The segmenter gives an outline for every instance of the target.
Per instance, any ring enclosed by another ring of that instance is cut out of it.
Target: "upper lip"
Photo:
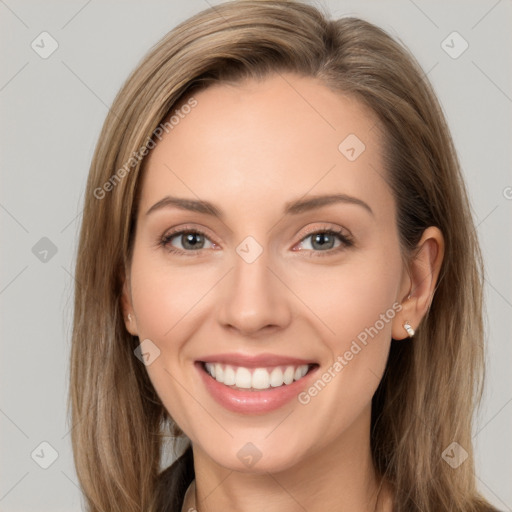
[[[199,362],[228,364],[230,365],[251,368],[281,366],[298,366],[308,364],[317,364],[313,361],[299,358],[284,356],[276,354],[265,353],[253,356],[245,354],[229,353],[223,353],[203,357],[197,361],[201,361]]]

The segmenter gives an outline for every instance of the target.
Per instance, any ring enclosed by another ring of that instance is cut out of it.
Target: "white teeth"
[[[283,377],[284,383],[287,384],[287,385],[292,383],[294,379],[295,368],[291,366],[288,366],[285,371]]]
[[[294,378],[294,380],[298,380],[304,376],[307,373],[308,369],[305,365],[304,366],[298,367],[297,368],[295,371]]]
[[[224,380],[224,374],[223,367],[218,363],[216,363],[215,366],[215,377],[219,382],[223,382]]]
[[[215,378],[215,365],[210,363],[205,363],[205,367],[207,371],[211,376]]]
[[[249,389],[251,386],[251,373],[247,368],[239,367],[236,372],[236,384],[235,382],[236,387]],[[223,383],[223,380],[217,376],[216,379],[219,382]]]
[[[268,389],[270,386],[270,376],[267,370],[259,368],[254,371],[252,378],[252,387],[256,389]]]
[[[251,370],[244,367],[235,367],[218,363],[205,363],[205,368],[208,373],[219,382],[228,386],[234,386],[238,388],[263,390],[272,387],[278,387],[291,384],[294,380],[298,380],[305,376],[309,369],[309,365],[278,367],[273,368],[270,372],[265,368],[256,368]]]
[[[271,372],[270,377],[270,385],[273,387],[278,387],[283,385],[283,373],[281,369],[282,368],[277,367]]]
[[[224,373],[224,384],[229,385],[235,385],[236,381],[236,375],[234,369],[230,366],[226,366]]]

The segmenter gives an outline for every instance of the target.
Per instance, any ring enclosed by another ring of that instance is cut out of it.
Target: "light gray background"
[[[85,181],[96,140],[108,109],[121,84],[150,47],[180,21],[218,1],[70,1],[0,0],[0,33],[3,60],[0,69],[1,168],[0,219],[2,235],[0,281],[2,344],[1,359],[0,418],[1,444],[0,511],[81,511],[81,499],[73,466],[68,423],[65,409],[68,381],[74,257]],[[510,367],[512,362],[512,273],[511,269],[512,151],[511,2],[491,0],[456,2],[415,0],[395,1],[324,1],[334,16],[358,15],[383,27],[411,48],[432,81],[448,118],[468,184],[486,262],[486,291],[488,315],[488,362],[486,395],[474,435],[478,481],[481,490],[500,510],[512,510],[512,392]],[[43,30],[49,32],[60,46],[51,56],[44,60],[30,46]],[[455,30],[469,43],[469,47],[457,60],[447,55],[441,43]],[[48,237],[57,248],[56,255],[48,254],[44,263],[31,250],[42,237]],[[46,470],[34,462],[51,462],[51,450],[40,443],[46,441],[58,452],[58,459]]]

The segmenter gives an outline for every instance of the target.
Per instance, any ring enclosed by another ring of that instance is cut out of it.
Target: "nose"
[[[223,281],[219,295],[218,321],[225,328],[235,329],[240,334],[246,336],[254,336],[260,333],[268,334],[268,330],[279,330],[289,325],[292,317],[291,291],[286,285],[286,280],[275,261],[273,262],[267,250],[263,249],[262,253],[253,261],[244,257],[243,251],[235,255],[234,267]]]

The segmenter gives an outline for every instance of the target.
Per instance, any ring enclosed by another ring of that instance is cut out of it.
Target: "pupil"
[[[184,238],[186,239],[186,243],[184,244],[185,248],[188,244],[191,248],[197,248],[198,245],[200,245],[200,240],[197,244],[194,239],[198,237],[201,237],[201,235],[196,233],[190,233]]]
[[[332,243],[332,239],[328,240],[332,237],[328,234],[316,234],[314,238],[314,244],[318,242],[318,243],[321,248],[325,246],[326,244],[328,245],[330,240]]]

